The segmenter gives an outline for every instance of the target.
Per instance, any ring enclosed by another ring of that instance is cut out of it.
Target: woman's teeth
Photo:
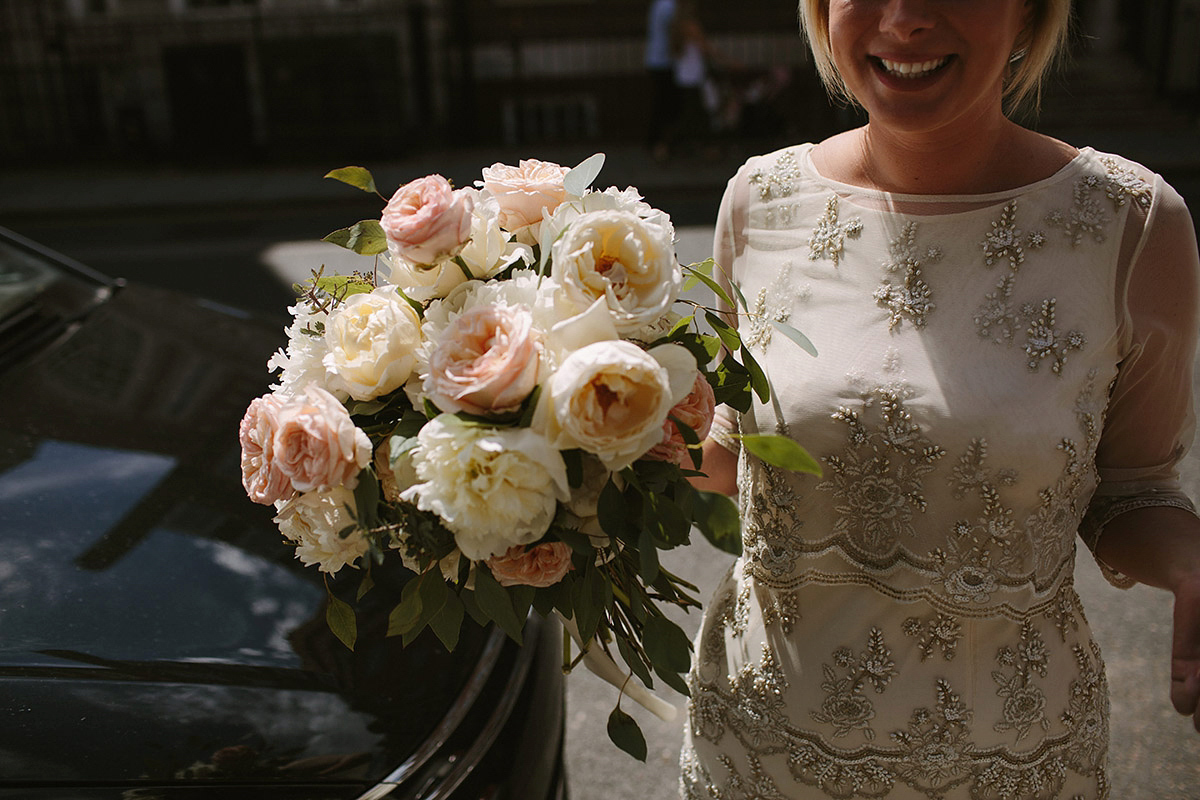
[[[948,62],[949,56],[941,58],[922,62],[897,62],[884,59],[879,59],[884,69],[895,76],[906,78],[916,78],[923,77],[937,70]]]

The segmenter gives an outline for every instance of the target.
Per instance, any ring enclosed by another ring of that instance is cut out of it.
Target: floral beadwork
[[[782,153],[769,168],[754,170],[748,177],[749,183],[758,189],[760,199],[764,202],[791,196],[801,176],[801,168],[793,152],[789,150]]]
[[[1130,169],[1121,166],[1115,158],[1105,156],[1100,159],[1106,170],[1108,179],[1105,185],[1105,194],[1113,203],[1115,207],[1120,208],[1130,201],[1143,211],[1148,211],[1152,203],[1153,192],[1151,185]]]
[[[1048,298],[1042,302],[1038,311],[1032,318],[1027,329],[1027,339],[1024,350],[1029,357],[1028,366],[1032,371],[1036,371],[1043,360],[1051,359],[1051,371],[1056,374],[1060,374],[1065,364],[1067,354],[1072,351],[1080,350],[1087,344],[1083,333],[1077,330],[1063,332],[1057,329],[1055,318],[1057,301],[1053,298]]]
[[[906,636],[916,638],[922,661],[929,659],[934,654],[935,650],[940,651],[942,658],[947,661],[953,660],[962,634],[962,626],[955,617],[942,613],[938,613],[923,619],[912,616],[904,621],[903,630]]]
[[[890,259],[883,265],[888,275],[901,274],[901,282],[895,285],[887,276],[875,293],[874,298],[890,312],[889,329],[897,327],[903,318],[908,318],[917,327],[923,327],[935,306],[932,300],[932,290],[922,275],[923,266],[941,261],[942,253],[939,247],[929,247],[923,253],[919,252],[916,242],[917,224],[909,221],[898,236],[889,243]]]
[[[810,295],[811,287],[803,286],[797,287],[792,279],[792,262],[784,262],[769,286],[761,288],[757,294],[753,305],[746,317],[746,330],[741,339],[748,347],[765,348],[771,341],[774,329],[773,322],[787,322],[790,318],[794,304]]]
[[[856,657],[849,648],[841,648],[832,655],[835,665],[844,672],[841,676],[830,664],[822,664],[824,679],[820,687],[827,693],[820,710],[811,712],[811,718],[834,727],[834,738],[844,737],[856,730],[861,731],[867,740],[874,739],[875,733],[870,723],[875,717],[874,705],[862,691],[869,683],[876,693],[882,693],[896,673],[896,666],[878,628],[870,629],[867,648]]]
[[[1045,713],[1047,702],[1044,692],[1034,683],[1034,676],[1047,677],[1049,654],[1039,632],[1026,620],[1021,626],[1020,641],[1017,647],[1005,646],[998,651],[996,659],[1000,668],[991,674],[998,687],[996,694],[1003,699],[1003,720],[993,725],[996,732],[1015,731],[1017,741],[1024,739],[1035,724],[1048,731],[1051,724]]]
[[[856,218],[839,223],[839,208],[837,195],[833,195],[828,199],[825,213],[818,221],[809,239],[810,259],[815,261],[823,257],[831,260],[836,268],[843,251],[846,238],[858,238],[863,230],[863,222]]]

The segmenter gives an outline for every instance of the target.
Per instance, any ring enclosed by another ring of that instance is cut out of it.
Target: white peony
[[[340,532],[356,523],[352,515],[355,504],[353,493],[342,486],[330,490],[307,492],[279,505],[275,521],[284,537],[296,545],[296,557],[307,566],[317,565],[320,571],[333,574],[345,566],[353,566],[368,549],[368,543],[361,530],[355,526],[345,537]]]
[[[546,532],[555,515],[558,501],[570,497],[566,469],[560,454],[543,437],[529,429],[490,429],[467,423],[452,415],[442,414],[424,425],[418,435],[419,445],[413,452],[413,462],[421,482],[402,493],[403,499],[438,515],[452,532],[463,555],[474,561],[505,553],[512,546],[534,543]]]
[[[294,320],[285,330],[288,338],[286,349],[279,349],[268,361],[268,370],[279,371],[278,382],[274,387],[277,394],[284,398],[291,398],[303,393],[305,387],[314,383],[328,390],[343,401],[350,396],[343,390],[334,390],[327,385],[327,375],[323,360],[329,349],[322,331],[329,315],[323,311],[314,312],[305,302],[289,308]]]
[[[629,465],[661,440],[663,424],[672,408],[692,390],[697,366],[694,357],[679,345],[663,345],[646,352],[631,342],[617,340],[599,342],[585,346],[566,357],[544,387],[533,421],[533,427],[544,434],[553,446],[559,449],[581,448],[598,456],[608,470],[617,471]]]
[[[552,276],[560,288],[560,300],[582,312],[598,298],[604,298],[618,330],[623,336],[634,336],[655,323],[670,309],[681,289],[683,278],[675,253],[672,227],[624,210],[603,210],[580,215],[552,245]]]
[[[328,384],[358,400],[367,400],[389,393],[407,382],[416,364],[416,352],[421,343],[420,320],[413,308],[397,293],[394,287],[385,285],[371,292],[352,295],[334,310],[326,323],[325,340],[328,351],[322,360],[328,374]]]

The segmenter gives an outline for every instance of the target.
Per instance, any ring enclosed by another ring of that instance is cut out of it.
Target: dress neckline
[[[986,193],[966,194],[927,194],[901,193],[869,188],[839,181],[827,177],[818,170],[812,160],[813,143],[806,143],[798,147],[802,171],[812,179],[845,197],[857,196],[870,201],[870,207],[894,208],[899,204],[966,204],[974,208],[990,205],[1032,192],[1061,181],[1073,175],[1088,161],[1094,157],[1096,151],[1090,146],[1080,147],[1073,158],[1049,176],[1030,183],[1004,190]]]

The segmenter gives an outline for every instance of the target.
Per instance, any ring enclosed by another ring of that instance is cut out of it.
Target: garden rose
[[[520,546],[511,547],[504,554],[487,559],[487,564],[496,580],[503,586],[525,585],[540,588],[544,588],[559,582],[571,568],[571,547],[561,542],[547,542],[527,548]]]
[[[494,198],[476,196],[469,240],[457,255],[475,278],[489,278],[518,262],[533,263],[533,250],[527,245],[513,241],[512,234],[502,228],[502,212]]]
[[[618,330],[624,336],[633,335],[657,322],[670,308],[682,286],[682,272],[675,257],[673,228],[641,217],[631,211],[605,210],[585,214],[575,219],[553,246],[552,276],[560,286],[564,299],[581,310],[587,308],[598,298],[604,298]]]
[[[327,312],[322,310],[314,311],[304,302],[288,308],[294,319],[285,330],[288,337],[286,348],[278,350],[268,361],[268,370],[279,372],[276,393],[283,397],[290,398],[302,393],[307,385],[314,382],[330,391],[342,401],[349,395],[341,390],[333,389],[327,385],[327,372],[322,360],[329,351],[324,336],[319,332],[324,326],[328,317]]]
[[[273,457],[275,431],[278,426],[278,413],[283,404],[282,400],[274,395],[268,394],[251,401],[239,426],[239,438],[241,446],[241,468],[243,485],[251,501],[263,504],[271,504],[291,496],[294,492],[290,481]]]
[[[543,432],[552,444],[559,449],[581,448],[596,455],[609,470],[617,471],[630,464],[661,440],[663,423],[671,409],[692,390],[697,362],[687,350],[677,345],[662,345],[648,352],[629,342],[616,340],[599,342],[585,346],[567,356],[545,386],[534,417],[534,428]]]
[[[479,306],[462,313],[443,332],[429,359],[429,368],[424,380],[424,389],[429,399],[443,411],[472,413],[476,415],[501,414],[516,410],[537,384],[542,350],[540,333],[534,328],[532,314],[522,307]]]
[[[344,484],[352,489],[358,472],[370,462],[371,444],[365,433],[357,428],[343,405],[331,393],[311,384],[302,395],[283,405],[276,413],[276,425],[272,441],[273,461],[289,479],[294,489],[300,492],[330,489]]]
[[[562,181],[569,170],[557,164],[534,159],[520,160],[518,167],[497,163],[483,170],[483,188],[496,199],[500,209],[500,224],[507,230],[515,233],[534,226],[523,234],[523,238],[530,243],[537,241],[537,229],[542,221],[544,213],[552,213],[568,197]]]
[[[452,414],[442,414],[424,425],[418,435],[419,446],[413,451],[413,463],[422,482],[403,492],[401,498],[438,515],[454,534],[458,547],[468,559],[478,560],[504,553],[512,546],[535,543],[547,530],[554,517],[558,501],[570,496],[565,465],[559,452],[542,437],[528,428],[490,429],[467,423]]]
[[[389,252],[394,260],[417,265],[431,265],[456,253],[468,239],[471,227],[474,198],[469,190],[454,190],[449,182],[440,175],[431,175],[413,181],[399,188],[388,202],[381,216],[381,225],[387,238]]]
[[[701,372],[697,371],[692,391],[671,410],[663,426],[663,439],[646,454],[648,458],[682,464],[687,452],[687,444],[676,423],[676,419],[693,430],[701,442],[707,437],[711,429],[715,413],[715,397],[711,385]]]
[[[416,351],[421,343],[420,320],[413,308],[390,286],[382,286],[371,292],[351,295],[329,316],[325,331],[325,340],[328,351],[323,359],[330,387],[342,391],[357,400],[367,400],[389,393],[404,384],[411,375],[416,364]]]
[[[354,494],[341,486],[333,489],[306,493],[280,506],[275,520],[284,536],[296,545],[296,557],[307,566],[315,565],[323,572],[334,574],[344,566],[353,566],[368,549],[368,543],[361,530],[356,527],[343,537],[340,533],[355,522],[349,509],[355,509]]]

